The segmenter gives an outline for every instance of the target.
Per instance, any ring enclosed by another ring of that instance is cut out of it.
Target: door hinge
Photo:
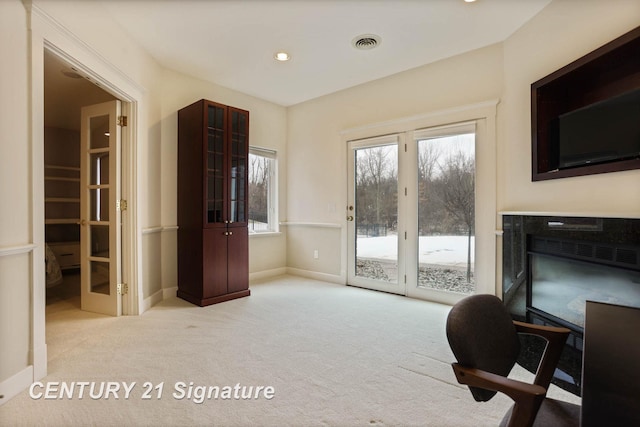
[[[124,295],[128,294],[128,284],[124,283],[121,283],[117,284],[117,294],[120,295]]]
[[[127,201],[122,199],[116,201],[116,210],[121,211],[126,211],[128,206]]]
[[[120,126],[124,127],[127,126],[128,122],[128,120],[127,116],[118,116],[117,119],[117,125]]]
[[[406,285],[407,281],[407,277],[408,276],[404,275],[404,282]]]

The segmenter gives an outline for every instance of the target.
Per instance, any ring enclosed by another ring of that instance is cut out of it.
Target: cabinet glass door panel
[[[213,152],[208,152],[208,172],[210,175],[221,176],[222,174],[224,159],[221,153]]]
[[[208,148],[207,148],[209,152],[215,152],[222,153],[224,144],[223,131],[218,129],[209,129],[208,132]]]
[[[207,218],[207,222],[211,223],[222,222],[222,208],[221,208],[224,198],[224,192],[223,157],[222,153],[212,152],[214,153],[208,152],[208,164],[206,186],[207,208],[208,206]]]
[[[245,204],[245,186],[246,182],[244,178],[244,166],[237,166],[232,168],[230,188],[230,195],[231,211],[230,213],[231,221],[236,222],[246,222],[244,206]],[[233,163],[244,162],[244,159],[234,159]]]
[[[214,105],[209,105],[207,115],[207,143],[206,150],[207,172],[205,184],[206,204],[206,222],[210,224],[225,222],[223,216],[224,196],[224,125],[225,109]]]
[[[218,223],[223,222],[222,218],[223,206],[223,201],[209,201],[207,204],[207,222],[212,223]]]
[[[237,133],[233,133],[232,138],[232,154],[235,156],[242,156],[242,157],[246,156],[246,136],[242,134]]]
[[[217,129],[222,130],[224,126],[224,108],[220,107],[212,106],[208,106],[208,127]]]
[[[230,220],[233,222],[239,222],[243,223],[247,221],[245,209],[246,201],[246,182],[245,177],[248,159],[248,149],[247,145],[248,129],[248,117],[246,112],[231,110],[231,143],[230,197]]]

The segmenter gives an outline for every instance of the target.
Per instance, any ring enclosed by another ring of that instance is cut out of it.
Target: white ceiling
[[[473,4],[460,0],[157,0],[102,1],[105,8],[129,35],[165,67],[285,106],[295,104],[504,40],[548,4],[551,0],[479,0]],[[351,41],[357,36],[370,33],[380,36],[383,42],[375,49],[363,51],[352,48]],[[293,57],[289,62],[279,63],[272,58],[278,50],[286,50]]]

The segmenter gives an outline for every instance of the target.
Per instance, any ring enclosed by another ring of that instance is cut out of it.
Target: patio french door
[[[348,242],[348,283],[352,285],[399,294],[406,294],[404,276],[400,280],[400,272],[405,268],[399,265],[399,250],[405,242],[398,237],[399,206],[398,201],[398,159],[399,135],[381,137],[349,142],[349,196],[347,212]]]
[[[348,142],[348,169],[347,244],[348,248],[347,279],[350,285],[427,299],[451,301],[475,291],[474,277],[475,229],[475,122],[465,123],[411,131]],[[451,297],[442,294],[456,294]]]

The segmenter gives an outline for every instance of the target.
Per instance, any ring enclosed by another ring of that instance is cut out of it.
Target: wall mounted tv
[[[536,82],[531,85],[532,151],[532,180],[535,181],[583,175],[640,169],[640,26],[631,31]]]
[[[550,127],[551,150],[557,154],[551,157],[558,162],[550,166],[555,169],[564,169],[589,165],[633,159],[640,159],[640,88],[633,91],[598,102],[558,116],[554,124]]]

